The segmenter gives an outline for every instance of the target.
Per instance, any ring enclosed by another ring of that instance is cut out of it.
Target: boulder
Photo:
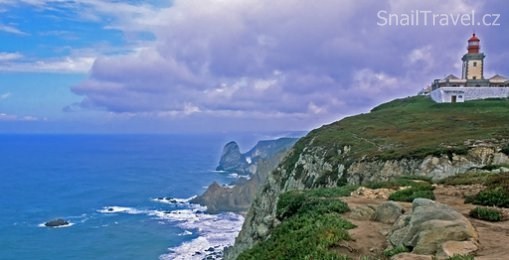
[[[53,227],[66,226],[70,224],[71,223],[63,219],[54,219],[49,221],[44,224],[47,227]]]
[[[426,199],[415,199],[412,205],[413,209],[411,214],[398,219],[388,237],[389,242],[395,246],[402,245],[413,249],[411,253],[429,255],[434,255],[440,253],[442,244],[448,241],[475,241],[479,238],[477,233],[467,218],[446,205]]]
[[[374,219],[375,221],[384,223],[388,224],[392,224],[396,222],[400,216],[404,214],[404,209],[397,203],[393,201],[388,201],[378,206],[375,211],[374,215]]]
[[[374,216],[375,212],[375,208],[369,205],[367,206],[359,206],[351,209],[349,216],[351,219],[358,220],[372,220]]]
[[[476,251],[478,250],[478,244],[473,241],[448,241],[444,243],[443,243],[441,248],[441,252],[440,252],[442,256],[447,258],[452,257],[455,255],[471,255]]]

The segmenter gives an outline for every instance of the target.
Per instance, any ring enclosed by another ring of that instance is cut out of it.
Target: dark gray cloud
[[[493,11],[491,6],[484,6],[475,1],[462,0],[444,1],[414,1],[392,0],[376,1],[360,0],[325,0],[317,2],[294,0],[269,1],[265,0],[228,1],[206,0],[176,0],[172,6],[151,14],[136,26],[151,32],[157,39],[150,46],[122,56],[103,57],[96,60],[87,80],[73,88],[74,93],[85,96],[80,106],[139,116],[165,116],[173,118],[220,118],[233,124],[241,119],[265,120],[278,118],[282,127],[291,120],[293,128],[302,122],[301,127],[323,123],[336,117],[362,111],[385,100],[417,93],[435,78],[451,73],[459,74],[459,61],[470,33],[475,30],[488,41],[508,41],[507,27],[422,26],[404,27],[377,26],[377,12],[381,10],[398,13],[409,13],[413,10],[428,10],[438,13],[459,13]],[[503,52],[504,45],[491,45],[490,53]],[[508,70],[507,66],[498,62],[501,70]],[[497,1],[498,5],[509,7],[505,2]]]

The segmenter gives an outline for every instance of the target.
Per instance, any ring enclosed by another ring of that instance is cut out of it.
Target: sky
[[[351,115],[368,112],[371,108],[383,102],[416,94],[433,80],[450,74],[461,75],[461,57],[466,51],[466,41],[474,32],[480,37],[482,50],[486,55],[486,77],[496,74],[509,75],[509,2],[503,0],[483,1],[455,0],[448,1],[382,0],[329,0],[313,1],[291,0],[129,0],[0,0],[0,133],[185,133],[307,131]],[[454,18],[466,15],[474,16],[473,24],[459,22]],[[405,22],[404,15],[414,18]]]

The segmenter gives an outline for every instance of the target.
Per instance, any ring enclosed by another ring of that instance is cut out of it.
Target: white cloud
[[[17,28],[12,26],[4,25],[0,24],[0,31],[2,31],[8,33],[15,34],[21,36],[26,36],[29,34],[22,31]]]
[[[23,58],[23,54],[22,56],[21,54],[16,52],[17,53],[0,52],[0,62],[2,62],[16,60]]]
[[[47,121],[47,118],[41,118],[33,116],[21,116],[3,113],[0,113],[0,122],[3,121],[22,121],[26,122],[35,121]]]
[[[10,97],[11,95],[11,93],[7,92],[8,93],[0,94],[0,100],[4,100]]]
[[[6,59],[6,61],[13,61],[9,62],[0,63],[0,70],[4,71],[19,72],[41,72],[64,73],[87,73],[90,69],[95,61],[95,57],[90,56],[80,57],[68,57],[44,60],[28,61],[30,60],[19,60],[22,56],[18,58],[14,59]],[[0,54],[0,62],[2,60]]]

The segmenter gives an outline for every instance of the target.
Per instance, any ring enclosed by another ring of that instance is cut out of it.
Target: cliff
[[[255,196],[267,179],[268,174],[274,170],[284,156],[298,139],[296,138],[281,138],[276,140],[266,140],[258,142],[251,150],[244,154],[241,154],[238,146],[235,142],[231,142],[225,145],[219,164],[218,169],[241,174],[248,174],[252,176],[249,180],[237,182],[233,187],[222,186],[216,183],[211,184],[204,193],[191,202],[207,206],[207,211],[212,214],[226,211],[244,213],[248,210]]]
[[[427,97],[420,96],[393,101],[374,108],[370,113],[350,117],[312,131],[296,143],[291,151],[268,177],[267,182],[252,204],[234,247],[227,250],[225,259],[235,259],[242,251],[267,238],[273,228],[279,224],[275,214],[279,195],[287,191],[340,186],[347,184],[363,184],[379,181],[385,181],[398,176],[418,176],[429,177],[436,180],[478,169],[496,169],[496,166],[509,164],[509,131],[506,127],[509,123],[509,102],[505,100],[486,100],[452,104],[435,104]]]
[[[250,150],[246,153],[242,154],[237,143],[233,141],[226,144],[223,149],[219,164],[215,170],[236,173],[243,175],[251,175],[257,173],[257,166],[259,162],[278,155],[279,154],[286,151],[293,146],[298,139],[296,138],[281,138],[274,140],[266,140],[260,141]]]

